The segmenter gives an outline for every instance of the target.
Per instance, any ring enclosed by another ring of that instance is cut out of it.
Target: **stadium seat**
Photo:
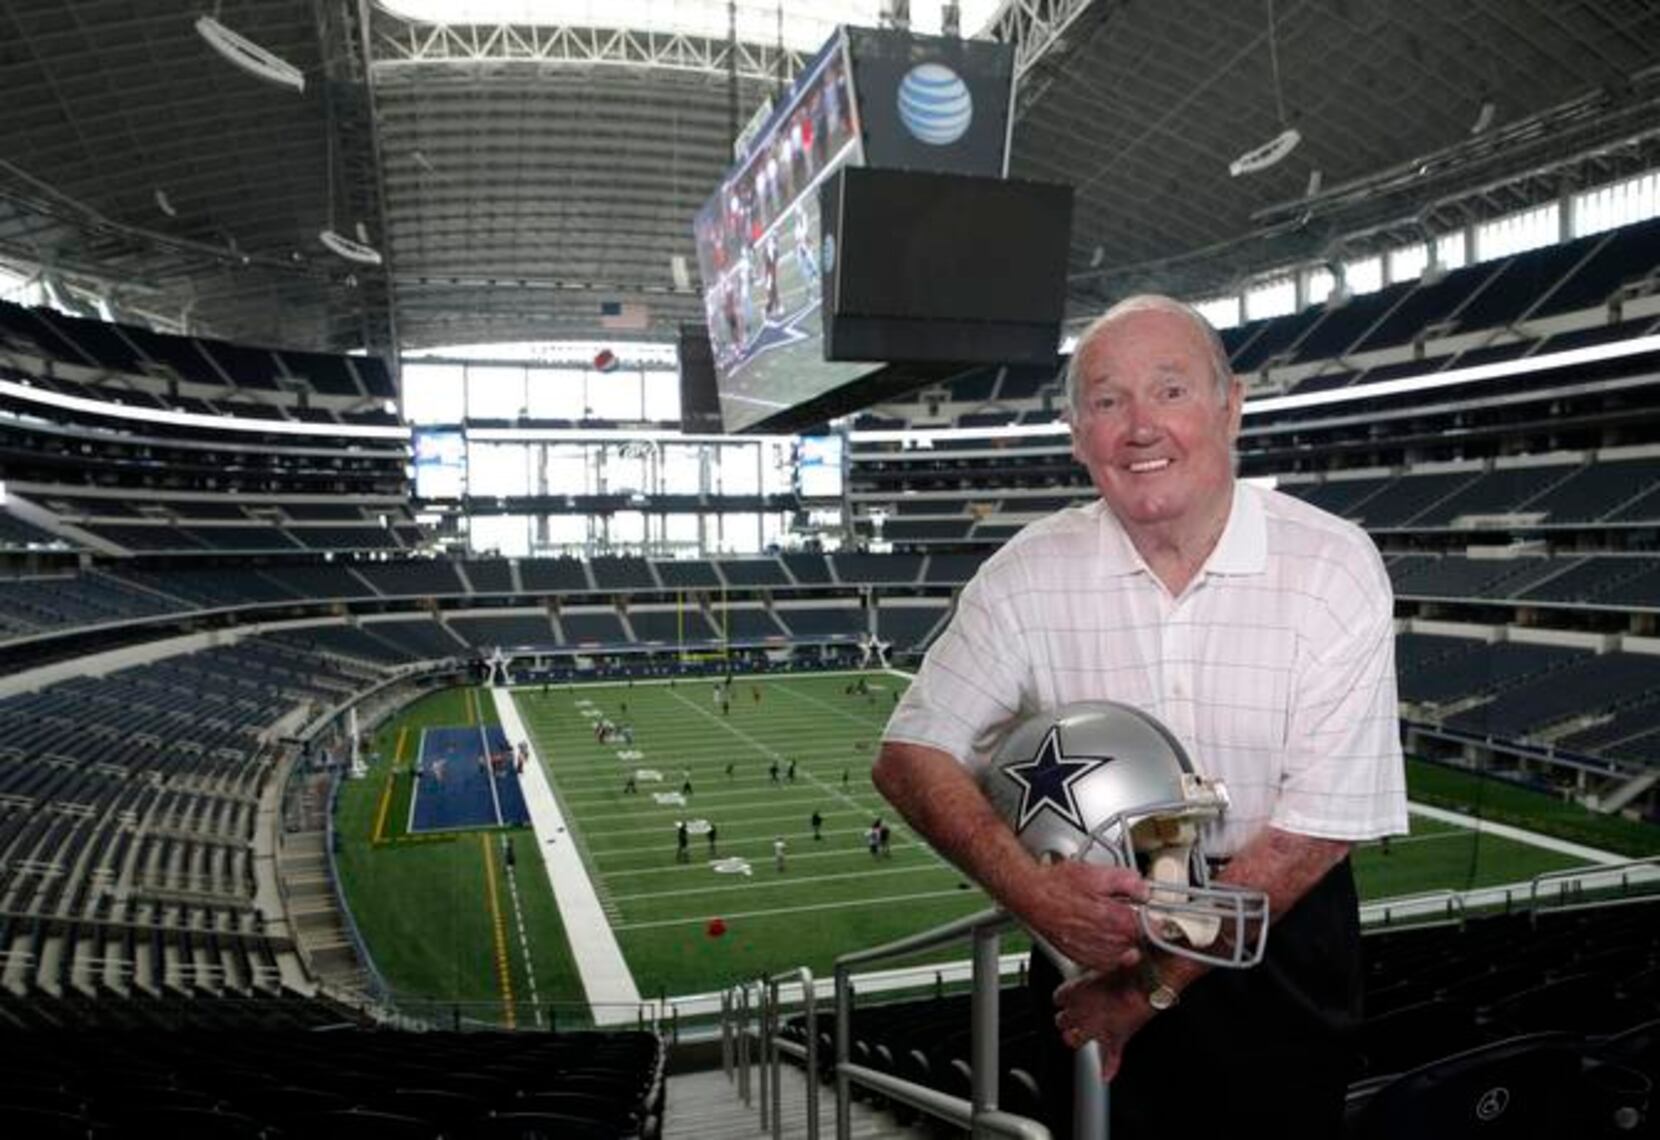
[[[1442,1058],[1394,1078],[1377,1089],[1354,1116],[1348,1134],[1355,1140],[1397,1140],[1402,1137],[1435,1137],[1445,1140],[1498,1137],[1552,1137],[1573,1135],[1585,1109],[1580,1038],[1572,1033],[1546,1033],[1512,1038]]]
[[[290,1123],[289,1134],[312,1140],[440,1140],[444,1133],[437,1125],[408,1115],[352,1109],[297,1117]]]
[[[612,1124],[605,1121],[555,1113],[515,1112],[494,1115],[476,1123],[468,1131],[468,1135],[479,1140],[621,1140],[621,1136]]]

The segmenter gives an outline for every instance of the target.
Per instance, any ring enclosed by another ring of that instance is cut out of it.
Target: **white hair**
[[[1180,317],[1189,321],[1205,342],[1211,356],[1214,376],[1220,398],[1226,399],[1233,377],[1227,352],[1217,331],[1199,311],[1182,301],[1161,294],[1138,294],[1119,301],[1090,323],[1078,338],[1064,373],[1066,404],[1073,414],[1081,412],[1082,393],[1080,389],[1079,362],[1088,346],[1096,339],[1106,333],[1112,322],[1138,312],[1158,312]]]

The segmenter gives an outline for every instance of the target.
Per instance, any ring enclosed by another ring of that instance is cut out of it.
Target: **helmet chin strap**
[[[1191,844],[1159,848],[1151,853],[1147,877],[1150,881],[1148,902],[1150,910],[1162,903],[1178,904],[1187,902],[1190,870]],[[1215,941],[1221,929],[1221,917],[1193,913],[1191,909],[1185,911],[1160,909],[1158,913],[1147,916],[1146,921],[1159,924],[1163,935],[1168,939],[1181,938],[1194,947],[1207,947]]]

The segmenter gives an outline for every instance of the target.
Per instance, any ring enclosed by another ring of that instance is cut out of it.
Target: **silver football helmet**
[[[1138,709],[1112,701],[1075,702],[1019,723],[1004,740],[981,776],[983,791],[1029,851],[1041,858],[1066,858],[1139,869],[1149,882],[1149,898],[1137,908],[1145,939],[1160,949],[1217,966],[1241,968],[1257,965],[1266,945],[1269,903],[1264,891],[1212,884],[1199,842],[1202,827],[1220,818],[1229,806],[1224,785],[1196,774],[1183,747],[1157,719]]]

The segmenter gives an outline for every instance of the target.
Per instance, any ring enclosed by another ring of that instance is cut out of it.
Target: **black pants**
[[[1110,1140],[1219,1134],[1208,1130],[1252,1125],[1279,1140],[1341,1136],[1344,1094],[1352,1070],[1346,1032],[1358,1018],[1362,979],[1357,897],[1347,859],[1312,888],[1292,911],[1271,925],[1263,962],[1249,970],[1214,969],[1186,989],[1177,1008],[1156,1015],[1132,1038],[1109,1094]],[[1060,1140],[1072,1137],[1072,1054],[1053,1031],[1045,1031],[1041,1079],[1051,1132]],[[1029,989],[1040,1024],[1052,1027],[1058,972],[1042,954],[1034,951]]]

